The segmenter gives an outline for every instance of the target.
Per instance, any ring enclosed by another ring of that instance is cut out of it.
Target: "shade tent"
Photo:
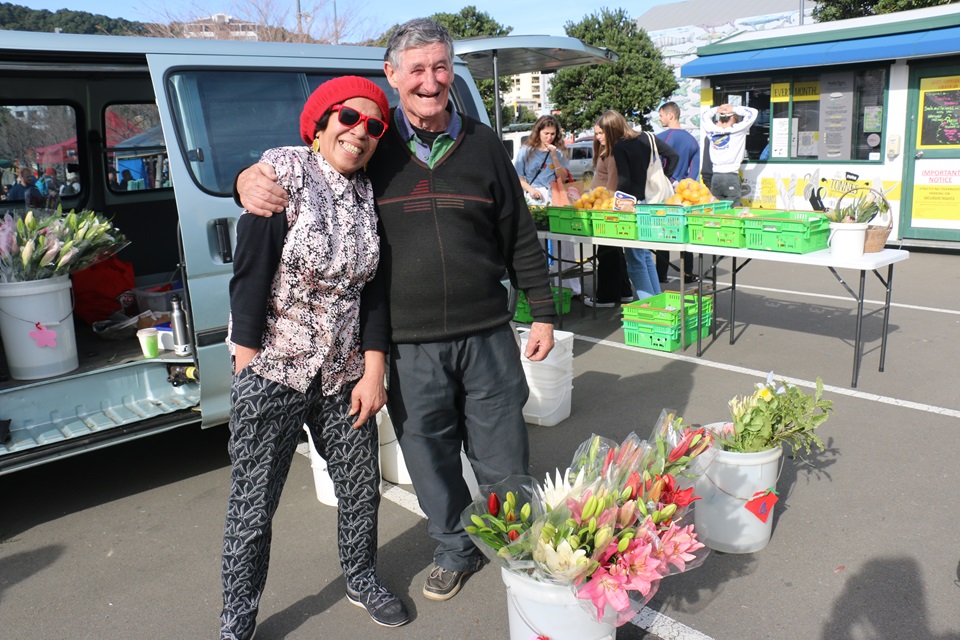
[[[37,161],[41,166],[48,166],[58,164],[63,164],[69,161],[76,161],[77,153],[77,136],[71,139],[36,149]]]
[[[467,63],[469,69],[474,79],[491,79],[498,80],[501,75],[513,75],[532,72],[551,73],[564,68],[586,65],[617,62],[619,56],[611,50],[586,44],[576,38],[552,36],[507,36],[496,38],[475,38],[455,41],[454,46],[455,54]],[[498,107],[495,111],[497,133],[501,135],[502,125],[501,111]],[[499,82],[495,82],[495,103],[500,104]]]
[[[154,155],[158,148],[165,149],[165,141],[161,125],[158,125],[146,131],[140,133],[118,143],[114,146],[115,156],[118,158],[132,157],[144,155]]]

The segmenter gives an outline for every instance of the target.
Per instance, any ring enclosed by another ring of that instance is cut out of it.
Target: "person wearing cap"
[[[745,154],[747,133],[758,116],[758,110],[750,107],[740,106],[734,107],[729,104],[724,104],[717,107],[712,107],[704,111],[703,128],[709,142],[709,159],[714,171],[709,184],[711,193],[718,199],[732,201],[735,208],[742,204],[741,197],[741,185],[739,170]]]
[[[389,38],[383,67],[388,81],[399,93],[399,103],[390,116],[391,126],[367,168],[377,199],[386,247],[383,260],[389,281],[391,343],[388,409],[420,504],[429,519],[428,532],[438,544],[422,592],[427,599],[445,601],[459,592],[465,577],[482,566],[482,555],[463,529],[459,515],[473,499],[463,478],[460,453],[463,448],[481,485],[528,473],[529,443],[522,410],[529,394],[502,277],[506,271],[513,285],[526,293],[533,319],[524,355],[532,361],[543,360],[553,347],[556,312],[543,255],[518,176],[497,134],[489,127],[455,109],[449,98],[454,79],[452,39],[445,28],[432,20],[415,19],[399,26]],[[237,196],[250,211],[266,214],[282,211],[287,195],[272,182],[272,170],[259,163],[238,175]]]
[[[309,97],[300,116],[300,136],[309,145],[266,150],[260,160],[272,167],[288,197],[285,215],[268,218],[243,213],[238,220],[234,273],[230,286],[230,318],[227,341],[233,360],[229,451],[232,463],[231,489],[227,509],[222,559],[223,605],[220,621],[220,640],[247,640],[253,636],[269,563],[271,523],[304,424],[308,425],[316,450],[326,461],[338,500],[338,550],[349,602],[364,608],[376,623],[393,628],[410,620],[405,604],[382,584],[376,573],[379,491],[379,435],[375,416],[386,400],[384,381],[389,337],[385,290],[379,268],[381,249],[372,185],[363,170],[388,127],[389,102],[380,87],[365,78],[346,76],[324,82]]]
[[[81,190],[77,173],[68,171],[66,174],[66,181],[60,188],[60,196],[70,196],[79,194]]]

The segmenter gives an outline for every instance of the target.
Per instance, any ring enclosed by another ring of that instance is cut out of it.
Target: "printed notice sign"
[[[960,229],[960,163],[953,159],[918,159],[915,164],[914,184],[912,206],[912,226],[947,229]]]

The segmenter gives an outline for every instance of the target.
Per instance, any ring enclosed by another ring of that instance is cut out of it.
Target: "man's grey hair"
[[[454,54],[453,41],[447,29],[435,21],[423,18],[417,18],[409,21],[399,26],[390,37],[387,45],[387,49],[384,58],[393,68],[400,68],[400,54],[407,49],[441,43],[446,46],[448,53],[448,62],[452,63]]]

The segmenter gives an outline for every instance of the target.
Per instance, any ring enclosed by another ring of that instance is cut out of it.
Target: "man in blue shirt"
[[[680,159],[670,179],[675,183],[687,177],[697,180],[700,172],[700,145],[694,136],[681,128],[679,120],[680,110],[676,102],[666,102],[659,108],[659,114],[661,125],[667,128],[656,136],[671,146],[679,155]],[[660,282],[666,282],[669,265],[669,251],[657,250],[656,255],[656,268]],[[683,252],[682,259],[687,281],[696,280],[692,273],[693,265],[693,260],[691,252]]]

